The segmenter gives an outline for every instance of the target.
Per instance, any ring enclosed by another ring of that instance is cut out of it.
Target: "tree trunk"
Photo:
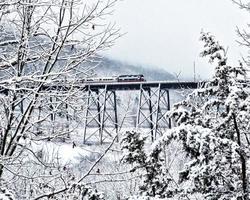
[[[248,188],[247,175],[246,163],[246,160],[242,152],[238,152],[239,156],[240,154],[241,168],[241,174],[242,184],[243,194],[244,192],[243,199],[245,200],[249,200],[248,195],[248,190],[247,192]],[[237,142],[239,146],[241,146],[241,142],[240,133],[237,122],[235,114],[232,114],[235,128],[237,135]]]

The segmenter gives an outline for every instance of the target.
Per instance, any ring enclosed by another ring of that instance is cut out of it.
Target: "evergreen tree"
[[[153,147],[152,151],[146,152],[146,138],[141,136],[141,134],[136,132],[128,132],[122,141],[123,159],[121,160],[125,163],[132,164],[133,166],[131,172],[137,171],[142,174],[141,184],[140,182],[139,191],[140,195],[147,197],[157,197],[159,198],[172,197],[175,191],[173,191],[171,186],[172,184],[172,178],[168,176],[168,171],[164,165],[164,161],[161,154],[163,153],[161,145]]]
[[[250,117],[250,100],[248,82],[244,79],[246,72],[241,62],[237,67],[228,65],[226,50],[216,41],[214,37],[208,33],[202,33],[201,39],[204,43],[204,49],[200,55],[204,57],[209,57],[209,62],[217,64],[215,68],[215,73],[211,81],[207,82],[203,87],[192,92],[186,99],[179,103],[175,104],[173,109],[169,112],[169,116],[175,120],[177,125],[175,128],[169,130],[153,144],[151,153],[127,159],[128,163],[137,163],[137,166],[143,166],[146,173],[143,184],[148,196],[153,196],[163,198],[178,194],[183,199],[189,199],[188,194],[202,194],[203,199],[212,200],[248,200],[250,195],[249,190],[249,167],[248,165],[250,152],[249,133],[250,127],[249,123]],[[179,181],[176,185],[176,190],[172,189],[173,184],[168,184],[175,181],[167,178],[167,171],[164,167],[161,154],[164,150],[164,145],[168,145],[174,141],[180,142],[187,157],[187,161],[183,170],[179,172]],[[137,138],[127,140],[128,144],[124,147],[130,152],[146,152],[134,148],[139,136],[134,133],[128,137]],[[140,162],[137,158],[144,158]],[[141,148],[143,145],[136,146]]]
[[[202,33],[201,40],[205,43],[204,50],[200,55],[204,57],[209,57],[210,62],[217,62],[213,79],[206,84],[204,88],[195,90],[187,99],[175,105],[174,109],[171,111],[170,116],[176,120],[178,127],[171,130],[161,139],[161,142],[170,142],[174,139],[181,141],[184,150],[189,158],[189,162],[185,164],[185,169],[180,172],[179,182],[181,183],[181,193],[203,193],[205,199],[245,199],[249,199],[249,180],[247,164],[249,157],[249,105],[250,100],[249,95],[249,89],[244,78],[246,72],[240,63],[239,67],[233,67],[227,64],[227,58],[225,49],[216,41],[214,37],[208,33]]]

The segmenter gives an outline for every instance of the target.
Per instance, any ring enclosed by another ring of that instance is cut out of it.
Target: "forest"
[[[136,124],[135,115],[139,98],[129,95],[127,91],[119,96],[117,101],[120,111],[118,118],[121,123],[116,125],[116,130],[110,129],[105,138],[99,143],[97,130],[91,135],[92,140],[86,142],[83,138],[87,102],[90,102],[83,80],[89,79],[96,80],[97,70],[111,74],[113,68],[102,69],[112,61],[107,58],[103,58],[101,53],[115,45],[124,34],[117,24],[109,21],[119,0],[1,0],[0,7],[0,200],[37,200],[41,199],[96,200],[112,199],[143,200],[177,199],[184,200],[250,200],[250,106],[249,57],[240,57],[236,65],[231,63],[228,54],[227,44],[221,44],[212,33],[204,31],[200,32],[200,56],[213,66],[213,75],[211,79],[202,81],[196,89],[179,91],[181,97],[177,96],[171,108],[160,117],[166,119],[167,127],[153,138],[145,129],[123,128],[123,124]],[[238,37],[239,48],[243,48],[249,51],[250,43],[249,30],[237,28],[235,33]],[[141,68],[149,76],[159,77],[160,81],[180,81],[178,77],[166,72]],[[249,1],[233,0],[234,5],[244,12],[250,12]],[[132,73],[134,68],[130,65],[123,73]],[[92,99],[91,103],[96,104],[98,100]],[[172,80],[163,80],[166,75]],[[130,121],[126,121],[127,116],[131,117]],[[119,70],[126,68],[124,64]],[[89,113],[95,114],[90,108]],[[148,81],[143,78],[142,82]],[[104,127],[99,127],[105,131]]]

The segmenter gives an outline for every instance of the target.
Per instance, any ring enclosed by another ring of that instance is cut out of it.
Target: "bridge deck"
[[[198,87],[201,83],[199,82],[181,82],[161,81],[152,81],[150,82],[122,82],[102,83],[90,83],[85,85],[85,88],[89,88],[92,90],[104,89],[107,85],[107,89],[110,90],[140,90],[140,87],[145,88],[143,89],[158,87],[160,86],[163,89],[194,89]]]
[[[151,81],[149,82],[115,82],[85,83],[87,84],[81,83],[75,83],[71,84],[67,83],[51,84],[48,85],[46,84],[42,86],[42,90],[54,90],[63,91],[72,90],[72,88],[77,88],[83,90],[95,90],[104,89],[116,91],[117,90],[140,90],[141,88],[145,89],[156,88],[160,86],[161,89],[165,89],[169,90],[174,89],[193,89],[197,88],[205,82],[195,82],[189,81],[191,82],[185,81],[187,82],[160,81]],[[9,88],[0,86],[0,93],[3,93],[8,94]],[[24,91],[29,90],[34,88],[36,87],[30,86],[26,88],[25,87],[18,89]]]

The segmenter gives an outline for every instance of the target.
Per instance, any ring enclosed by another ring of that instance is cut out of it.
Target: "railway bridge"
[[[84,126],[84,144],[92,137],[98,135],[101,144],[108,137],[114,137],[115,134],[119,134],[119,129],[121,122],[118,121],[117,96],[117,91],[129,91],[133,92],[137,91],[138,95],[138,99],[135,124],[131,125],[138,131],[142,128],[147,127],[148,132],[153,140],[167,128],[172,128],[171,119],[166,117],[166,113],[170,108],[170,90],[189,89],[194,89],[203,83],[195,82],[152,81],[153,82],[123,82],[101,83],[89,83],[84,86],[84,89],[87,93],[87,101]],[[97,125],[96,129],[92,132],[89,130],[93,127],[93,123]]]
[[[70,90],[74,87],[84,92],[84,96],[86,102],[83,121],[83,140],[85,144],[93,137],[97,137],[97,138],[101,144],[109,138],[113,138],[114,136],[119,134],[123,122],[119,121],[118,115],[120,111],[118,108],[118,102],[117,93],[121,91],[128,93],[133,93],[137,95],[136,113],[134,117],[134,122],[129,125],[139,132],[142,129],[147,130],[150,135],[152,140],[163,133],[165,129],[172,128],[171,119],[166,118],[166,112],[170,110],[171,103],[170,100],[170,90],[189,89],[195,89],[204,83],[202,82],[184,82],[162,81],[154,81],[150,82],[144,80],[134,81],[121,81],[123,82],[116,81],[110,82],[112,81],[78,83],[73,85],[68,86],[64,83],[49,85],[44,85],[41,90],[52,91],[65,91]],[[5,88],[0,88],[0,92],[8,95],[9,90]],[[50,119],[53,121],[53,115]]]

